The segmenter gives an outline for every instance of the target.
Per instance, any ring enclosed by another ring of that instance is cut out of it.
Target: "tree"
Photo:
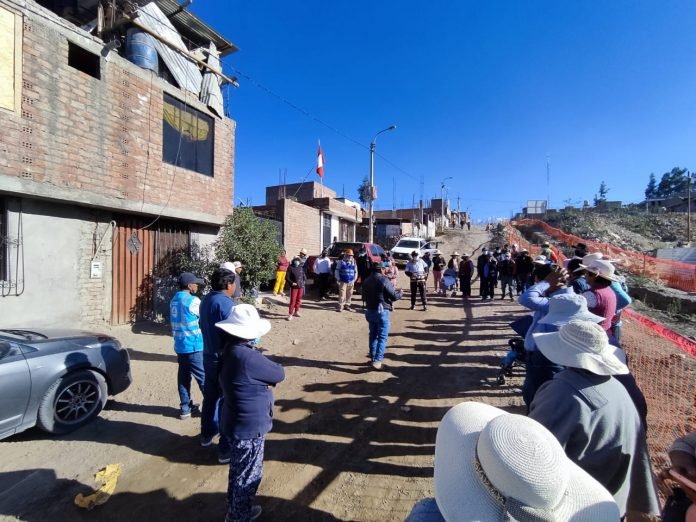
[[[670,172],[664,173],[657,187],[656,197],[667,197],[687,191],[687,176],[688,170],[677,167],[674,167]]]
[[[216,257],[222,261],[240,261],[244,267],[241,275],[242,287],[245,295],[254,294],[261,284],[274,278],[277,259],[281,253],[282,247],[278,241],[278,232],[276,227],[269,222],[258,218],[250,208],[236,208],[233,213],[226,218],[215,245]]]
[[[607,201],[607,195],[610,189],[606,185],[605,181],[601,181],[598,194],[595,194],[594,199],[594,205],[596,206],[599,204]]]
[[[645,199],[651,199],[657,197],[657,185],[655,173],[651,173],[650,175],[648,184],[645,190]]]
[[[367,175],[362,181],[358,188],[359,201],[365,206],[369,206],[371,198],[370,185]]]

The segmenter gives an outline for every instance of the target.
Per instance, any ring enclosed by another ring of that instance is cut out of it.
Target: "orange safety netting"
[[[587,240],[571,234],[566,233],[542,221],[530,219],[523,219],[515,222],[515,226],[531,226],[539,228],[545,233],[557,240],[571,246],[579,242],[586,244],[590,252],[601,252],[616,262],[626,271],[634,275],[646,277],[660,281],[669,287],[689,292],[696,292],[696,266],[690,264],[655,258],[640,253],[624,250],[608,244]]]
[[[630,309],[625,309],[622,314],[623,326],[621,344],[627,355],[629,366],[648,403],[648,442],[655,472],[669,466],[667,451],[675,439],[696,428],[696,342]],[[656,278],[661,272],[665,277],[664,282],[675,288],[674,281],[690,281],[693,286],[696,267],[657,259],[621,250],[605,244],[583,240],[537,221],[525,220],[516,224],[546,225],[545,232],[569,245],[584,241],[592,251],[600,251],[616,259],[634,259],[630,255],[637,256],[649,269],[643,269],[641,275]],[[510,244],[517,244],[521,248],[527,248],[532,255],[538,254],[540,247],[530,244],[514,227],[508,227],[507,232]],[[552,246],[560,261],[566,258],[562,251]],[[622,266],[629,271],[631,267],[635,270],[638,265],[624,262]],[[676,266],[677,270],[670,276],[666,273]],[[688,266],[688,270],[679,271]]]

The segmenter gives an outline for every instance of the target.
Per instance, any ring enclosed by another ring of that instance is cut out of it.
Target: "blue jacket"
[[[242,342],[230,342],[225,348],[219,379],[224,398],[222,414],[222,430],[226,436],[236,439],[250,439],[265,435],[272,428],[273,406],[273,396],[269,387],[283,381],[285,376],[282,366],[269,360],[250,344]]]
[[[519,303],[523,306],[533,311],[533,321],[528,331],[524,341],[524,346],[526,351],[533,351],[538,350],[532,336],[533,333],[543,333],[555,330],[543,329],[539,328],[545,325],[537,325],[538,321],[544,317],[548,312],[549,308],[549,298],[544,295],[550,286],[548,282],[542,281],[531,286],[520,296]],[[552,294],[552,296],[570,293],[574,293],[572,287],[566,287]]]
[[[170,303],[170,320],[174,341],[174,346],[175,352],[180,354],[197,352],[203,350],[203,339],[199,325],[199,309],[200,299],[192,294],[187,290],[181,290],[175,294]]]
[[[225,334],[221,329],[214,327],[216,323],[228,318],[231,312],[233,305],[232,299],[220,291],[212,291],[204,297],[200,306],[200,326],[203,336],[204,352],[204,356],[208,356],[217,357],[220,352],[224,349],[225,341]]]

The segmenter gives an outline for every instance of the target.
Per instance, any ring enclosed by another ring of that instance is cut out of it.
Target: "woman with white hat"
[[[607,522],[620,520],[619,510],[610,493],[588,474],[566,457],[561,446],[551,433],[535,421],[524,416],[509,414],[495,407],[475,402],[464,402],[449,410],[439,425],[436,440],[434,470],[435,502],[430,499],[418,503],[409,516],[406,522],[535,521]]]
[[[226,343],[219,378],[224,398],[221,420],[222,430],[230,441],[231,455],[228,488],[228,507],[226,522],[255,520],[261,514],[261,507],[253,504],[262,476],[265,435],[272,427],[273,394],[269,388],[284,380],[285,375],[282,366],[269,360],[256,349],[254,340],[268,333],[271,327],[270,322],[260,318],[257,311],[252,305],[240,304],[233,308],[229,318],[216,324],[226,335]]]
[[[628,510],[651,515],[660,514],[644,429],[633,401],[622,384],[612,376],[629,374],[621,349],[610,345],[606,333],[599,324],[589,321],[570,321],[557,332],[533,334],[538,350],[553,363],[566,367],[538,390],[531,405],[529,416],[542,424],[554,434],[570,459],[596,479],[612,493],[623,516]]]
[[[611,288],[612,282],[617,281],[613,264],[608,261],[601,259],[592,259],[586,264],[581,264],[575,271],[584,271],[586,275],[586,280],[591,289],[582,294],[586,299],[588,303],[588,307],[590,311],[605,318],[601,325],[607,333],[611,328],[611,323],[612,319],[616,313],[617,305],[616,293]]]

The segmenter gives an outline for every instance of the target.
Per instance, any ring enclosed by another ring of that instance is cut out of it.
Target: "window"
[[[14,112],[20,110],[20,98],[21,74],[22,68],[21,63],[22,49],[21,30],[22,22],[21,18],[0,5],[0,108]]]
[[[97,79],[100,79],[100,68],[101,64],[100,59],[100,55],[94,54],[79,46],[69,41],[68,42],[68,65],[84,73]]]
[[[213,118],[191,107],[169,95],[164,93],[163,126],[163,161],[167,163],[200,173],[209,176],[213,177],[214,139],[214,127]]]

